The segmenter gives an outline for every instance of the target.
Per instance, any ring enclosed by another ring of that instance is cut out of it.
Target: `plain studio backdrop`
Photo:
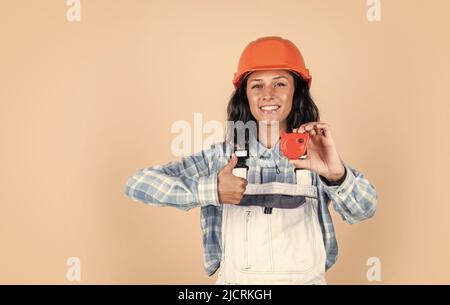
[[[367,17],[368,6],[365,0],[325,1],[203,0],[175,1],[113,0],[81,1],[80,21],[67,20],[68,5],[65,0],[30,1],[2,0],[0,4],[1,37],[0,60],[0,283],[68,283],[69,257],[80,259],[81,283],[111,283],[206,284],[215,282],[217,274],[210,278],[204,273],[199,208],[186,212],[171,208],[159,208],[132,201],[124,193],[125,181],[139,169],[180,159],[171,152],[171,141],[178,135],[171,132],[172,123],[185,120],[193,126],[195,113],[202,113],[202,122],[226,120],[226,106],[233,89],[231,81],[240,53],[249,42],[261,36],[281,36],[294,42],[301,50],[313,76],[312,94],[321,112],[321,120],[330,123],[339,154],[350,165],[363,172],[378,191],[378,209],[373,219],[354,225],[345,224],[337,213],[332,211],[340,252],[338,263],[326,274],[330,284],[353,283],[372,284],[367,278],[368,260],[377,258],[381,265],[381,283],[450,283],[450,267],[446,262],[450,256],[449,229],[450,202],[448,198],[449,182],[450,43],[448,38],[450,2],[446,0],[420,1],[381,1],[381,21],[371,23]]]

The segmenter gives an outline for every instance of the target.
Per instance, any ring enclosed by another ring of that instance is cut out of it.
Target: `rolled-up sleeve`
[[[366,219],[370,218],[375,214],[377,202],[377,193],[374,186],[367,180],[363,173],[353,168],[345,162],[343,162],[346,172],[346,176],[343,182],[337,186],[329,186],[319,175],[319,182],[329,200],[331,201],[336,212],[339,213],[344,221],[351,224],[357,223]]]
[[[217,173],[211,171],[211,166],[212,158],[218,153],[217,149],[214,145],[209,149],[203,150],[197,153],[181,159],[180,161],[172,161],[164,165],[158,165],[151,167],[140,169],[126,181],[124,193],[132,200],[156,206],[170,206],[186,211],[198,206],[213,205],[221,205],[218,199],[217,180]]]

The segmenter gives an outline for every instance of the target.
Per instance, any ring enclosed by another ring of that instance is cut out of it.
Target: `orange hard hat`
[[[232,81],[235,88],[237,88],[239,82],[248,72],[260,70],[272,70],[285,69],[297,72],[302,78],[308,82],[308,86],[311,87],[312,78],[305,64],[303,57],[296,45],[290,41],[277,36],[270,36],[266,37],[263,37],[251,42],[246,46],[241,55],[238,63],[237,72],[234,73],[234,77]]]

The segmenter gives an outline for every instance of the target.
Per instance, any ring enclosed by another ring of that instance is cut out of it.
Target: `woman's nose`
[[[268,99],[270,100],[273,96],[273,92],[274,94],[273,89],[275,89],[270,86],[266,86],[263,90],[262,95],[263,93],[263,99]]]

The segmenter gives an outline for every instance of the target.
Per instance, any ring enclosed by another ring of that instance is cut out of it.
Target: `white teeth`
[[[267,111],[276,110],[280,107],[278,106],[275,105],[271,106],[265,106],[261,107],[262,110]]]

